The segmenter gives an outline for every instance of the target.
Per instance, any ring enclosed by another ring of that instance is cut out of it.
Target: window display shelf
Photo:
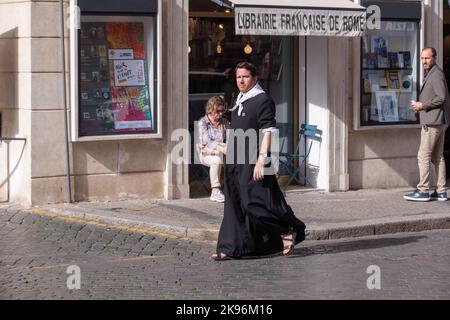
[[[367,31],[361,42],[360,77],[361,77],[359,115],[359,128],[366,127],[405,125],[414,125],[418,123],[416,115],[410,107],[410,100],[417,100],[419,88],[419,20],[413,20],[406,22],[406,27],[402,29],[391,28],[396,21],[392,19],[382,19],[381,28]]]

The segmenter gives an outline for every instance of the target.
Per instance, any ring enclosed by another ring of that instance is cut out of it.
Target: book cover
[[[386,78],[384,77],[380,77],[378,82],[380,87],[380,89],[388,89],[388,83]]]
[[[386,72],[386,76],[388,84],[388,87],[389,89],[398,90],[400,89],[401,82],[400,75],[399,71],[391,70],[390,70]]]
[[[398,67],[400,68],[404,68],[404,62],[403,55],[400,51],[398,54]]]
[[[368,41],[368,37],[366,36],[364,36],[362,40],[362,51],[363,55],[367,55],[368,51],[368,47],[367,43]]]
[[[365,122],[370,121],[370,117],[371,101],[371,95],[363,95],[362,100],[361,119],[361,121]]]
[[[368,68],[367,58],[367,54],[363,54],[362,59],[362,68]]]
[[[413,83],[413,79],[412,75],[408,75],[404,77],[401,82],[402,84],[402,85],[401,89],[406,92],[410,92],[412,91]]]
[[[388,52],[388,57],[390,68],[399,68],[398,60],[398,56],[397,52]]]
[[[388,57],[384,57],[380,55],[378,55],[378,68],[389,68],[389,62]]]
[[[367,67],[371,69],[376,69],[378,67],[377,54],[375,53],[368,53],[367,56]]]
[[[404,68],[411,68],[412,66],[411,60],[411,56],[409,51],[401,51],[400,53],[402,54],[403,58]]]
[[[380,90],[379,77],[378,73],[369,73],[367,77],[369,81],[370,85],[370,92],[376,92],[376,91]]]
[[[369,121],[379,121],[379,116],[378,109],[375,105],[375,107],[371,107],[369,110]]]
[[[364,68],[368,68],[367,57],[368,57],[368,53],[367,38],[369,37],[365,36],[364,36],[362,40],[362,67]]]
[[[371,93],[371,83],[370,81],[367,77],[363,79],[364,93]]]
[[[363,95],[362,98],[362,103],[363,107],[368,108],[366,109],[370,108],[371,104],[371,95]]]
[[[387,58],[388,46],[388,40],[385,38],[381,36],[374,36],[372,39],[372,52],[376,53],[380,56],[385,57]]]

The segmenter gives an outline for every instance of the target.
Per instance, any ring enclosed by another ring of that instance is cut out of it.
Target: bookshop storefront
[[[233,77],[229,77],[229,73],[239,61],[249,61],[257,66],[261,87],[274,98],[276,106],[276,118],[279,131],[281,152],[293,152],[298,143],[300,123],[316,124],[323,134],[323,142],[314,144],[305,174],[315,187],[327,190],[348,190],[348,180],[346,150],[346,134],[348,111],[347,79],[349,75],[349,40],[363,35],[366,23],[366,8],[349,1],[284,1],[278,5],[266,0],[250,1],[239,0],[223,1],[200,1],[190,0],[189,5],[189,118],[190,130],[194,130],[193,123],[203,115],[204,104],[209,97],[217,94],[225,96],[226,103],[230,104],[233,96],[236,92]],[[198,171],[194,164],[190,166],[191,182]]]

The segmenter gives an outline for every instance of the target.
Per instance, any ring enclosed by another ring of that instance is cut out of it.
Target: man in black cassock
[[[289,255],[293,253],[294,246],[305,239],[305,224],[296,217],[284,198],[274,174],[265,172],[265,168],[270,162],[270,154],[271,134],[276,130],[275,107],[273,99],[259,86],[256,68],[252,63],[242,62],[236,66],[236,81],[240,92],[231,111],[231,127],[227,142],[227,157],[225,167],[225,186],[224,191],[225,197],[224,216],[220,229],[216,253],[211,257],[216,260],[224,260],[235,259],[247,256],[255,256],[266,255],[281,252],[285,255]],[[251,137],[252,133],[256,138],[256,142],[243,136]]]

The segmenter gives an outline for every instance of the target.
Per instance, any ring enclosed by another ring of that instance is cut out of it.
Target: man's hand
[[[421,112],[419,111],[423,110],[423,104],[421,102],[417,101],[411,101],[411,106],[415,112],[416,113]]]
[[[257,162],[256,162],[253,174],[253,179],[256,181],[262,181],[264,177],[264,168],[266,159],[263,155],[259,155]]]

